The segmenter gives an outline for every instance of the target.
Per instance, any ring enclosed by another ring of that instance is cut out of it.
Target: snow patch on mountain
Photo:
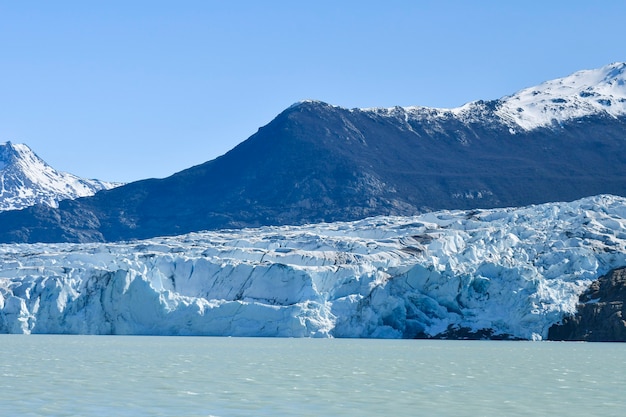
[[[59,201],[92,195],[101,190],[115,187],[121,184],[81,178],[72,174],[57,171],[40,158],[26,145],[7,142],[0,145],[0,211],[18,209],[37,204],[45,204],[56,208]]]
[[[495,333],[528,339],[545,339],[550,326],[574,311],[579,295],[597,278],[611,269],[626,265],[626,198],[604,195],[567,203],[555,203],[519,208],[465,211],[440,211],[413,217],[379,217],[353,222],[194,233],[180,236],[111,244],[34,244],[0,245],[0,333],[65,333],[315,337],[433,337],[451,328],[490,329]]]

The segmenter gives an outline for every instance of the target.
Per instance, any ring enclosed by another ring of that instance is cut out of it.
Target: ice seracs
[[[461,328],[524,339],[545,339],[550,326],[574,311],[579,296],[593,280],[611,269],[626,265],[626,198],[604,195],[567,203],[554,203],[521,208],[465,211],[441,211],[413,217],[378,217],[355,222],[207,232],[133,242],[102,244],[36,244],[0,245],[0,333],[66,333],[315,337],[436,337],[451,329]]]
[[[37,204],[43,204],[56,207],[61,200],[78,198],[95,194],[99,190],[112,188],[121,184],[89,179],[84,179],[72,174],[57,171],[40,158],[26,145],[7,142],[0,145],[0,211],[18,209]]]

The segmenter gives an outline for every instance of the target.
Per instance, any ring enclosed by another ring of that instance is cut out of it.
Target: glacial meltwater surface
[[[0,409],[3,416],[361,416],[538,416],[553,415],[586,416],[593,415],[622,416],[626,406],[623,388],[626,381],[626,344],[594,343],[322,339],[103,336],[0,335]]]

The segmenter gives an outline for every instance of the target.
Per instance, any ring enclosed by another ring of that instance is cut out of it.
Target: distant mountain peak
[[[14,144],[8,141],[3,144],[0,144],[0,169],[4,169],[8,165],[14,163],[19,157],[20,153],[24,152],[24,145],[18,144]]]
[[[113,183],[90,179],[84,179],[74,175],[56,170],[39,157],[26,144],[16,144],[9,141],[0,144],[0,211],[20,209],[37,204],[44,204],[53,207],[57,207],[59,201],[92,195],[101,190],[115,187],[122,184]]]

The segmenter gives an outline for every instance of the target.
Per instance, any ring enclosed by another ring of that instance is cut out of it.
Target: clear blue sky
[[[625,36],[626,0],[462,1],[367,1],[294,1],[200,1],[117,0],[97,1],[0,1],[0,140],[27,144],[53,167],[88,178],[122,181],[165,176],[219,156],[254,133],[292,103],[304,99],[317,99],[346,107],[409,106],[455,107],[477,99],[495,99],[552,78],[626,59]]]

